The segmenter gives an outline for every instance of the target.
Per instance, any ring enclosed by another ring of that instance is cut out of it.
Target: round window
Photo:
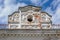
[[[28,15],[27,17],[27,21],[32,22],[33,20],[33,16],[32,15]]]

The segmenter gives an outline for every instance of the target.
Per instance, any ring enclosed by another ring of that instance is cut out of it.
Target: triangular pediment
[[[19,11],[20,10],[23,12],[30,10],[35,10],[33,11],[39,10],[37,11],[41,10],[41,7],[34,6],[30,5],[22,7],[19,7]]]

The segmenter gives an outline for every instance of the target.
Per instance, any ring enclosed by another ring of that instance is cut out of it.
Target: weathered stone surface
[[[0,32],[0,40],[60,40],[60,30],[58,29],[54,30],[56,29],[50,29],[52,30],[46,29],[34,30],[27,30],[17,29],[13,30],[15,29],[1,29]]]

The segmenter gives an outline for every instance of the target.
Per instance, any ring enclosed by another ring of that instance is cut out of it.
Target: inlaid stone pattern
[[[30,5],[22,7],[19,7],[17,11],[13,12],[12,14],[8,16],[8,27],[6,28],[11,29],[51,29],[52,20],[51,22],[51,20],[52,16],[47,13],[48,12],[41,11],[41,7],[34,6]]]
[[[45,30],[12,30],[10,29],[10,30],[9,29],[3,29],[3,30],[0,30],[0,40],[60,40],[60,30],[53,30],[53,29],[52,30],[48,30],[48,31],[46,29]],[[46,33],[47,31],[48,33]],[[27,32],[30,31],[30,32]],[[38,33],[37,32],[38,31]],[[44,32],[45,31],[45,32]],[[49,32],[48,32],[49,31]],[[51,32],[51,33],[50,33]]]

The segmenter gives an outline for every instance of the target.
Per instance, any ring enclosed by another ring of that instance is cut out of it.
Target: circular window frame
[[[34,21],[33,20],[33,15],[28,15],[27,17],[27,21],[30,22]],[[31,20],[29,21],[28,20],[29,18]]]

